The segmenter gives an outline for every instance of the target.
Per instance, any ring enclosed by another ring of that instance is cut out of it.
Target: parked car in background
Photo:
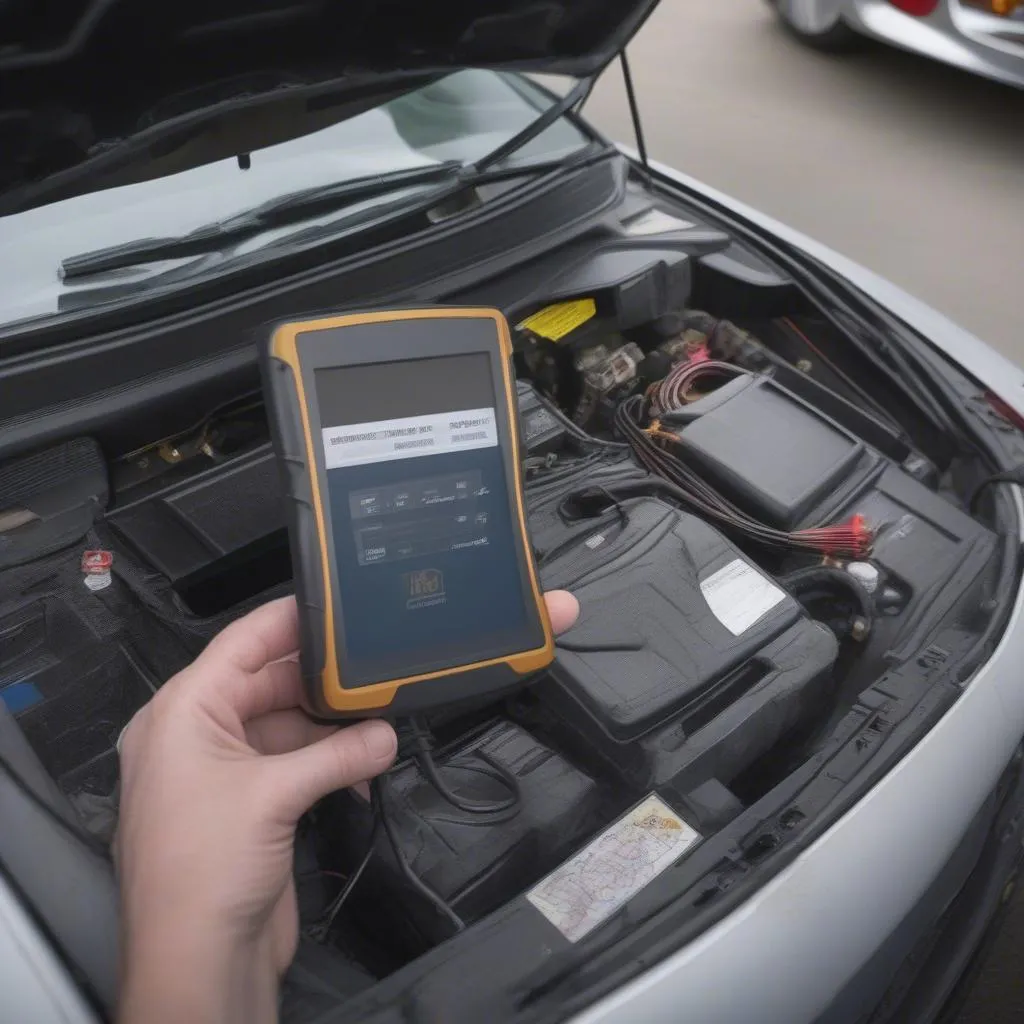
[[[1024,2],[1020,0],[769,0],[790,32],[803,43],[824,51],[840,52],[849,50],[871,37],[1002,82],[1024,88]]]

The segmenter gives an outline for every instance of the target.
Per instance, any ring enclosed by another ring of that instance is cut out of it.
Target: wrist
[[[196,920],[187,929],[165,922],[125,930],[121,992],[117,1024],[176,1024],[186,1020],[193,1024],[275,1024],[278,1018],[278,978],[268,942],[217,934],[212,922]]]

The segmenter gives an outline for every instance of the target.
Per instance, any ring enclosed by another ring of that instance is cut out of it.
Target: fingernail
[[[377,760],[390,760],[395,754],[397,743],[395,732],[390,725],[382,721],[369,721],[363,725],[363,739],[370,756]]]

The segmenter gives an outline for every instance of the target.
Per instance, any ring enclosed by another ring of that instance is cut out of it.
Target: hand
[[[165,684],[151,702],[136,715],[123,738],[121,807],[116,853],[121,883],[124,957],[120,1017],[123,1023],[175,1021],[260,1024],[277,1019],[277,982],[294,955],[298,934],[298,913],[292,872],[294,830],[299,817],[325,794],[372,778],[390,767],[396,752],[396,736],[387,722],[370,720],[340,729],[313,723],[300,709],[301,685],[297,661],[298,631],[295,602],[290,597],[259,608],[222,631],[193,664]],[[555,633],[570,628],[578,614],[578,602],[564,591],[545,595]]]

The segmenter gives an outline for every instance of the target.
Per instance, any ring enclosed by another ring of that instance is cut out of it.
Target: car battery
[[[559,555],[540,567],[544,587],[572,589],[580,601],[581,615],[575,626],[557,640],[557,658],[550,677],[532,690],[532,697],[557,725],[559,742],[582,757],[593,757],[638,791],[672,781],[688,787],[713,777],[727,782],[818,708],[825,696],[838,645],[832,632],[808,618],[796,601],[709,524],[654,498],[628,499],[596,519],[576,525]]]
[[[492,768],[495,763],[516,779],[520,796],[514,807],[504,811],[477,813],[463,811],[449,803],[411,761],[399,765],[388,777],[385,810],[408,866],[466,922],[474,922],[507,902],[511,894],[523,890],[564,859],[603,823],[601,814],[604,797],[598,783],[515,724],[501,719],[433,756],[445,784],[467,802],[499,802],[508,796],[508,787]],[[351,908],[371,933],[387,932],[389,944],[399,945],[412,957],[449,937],[452,925],[405,876],[382,829],[378,829],[366,879],[353,893]],[[342,844],[350,870],[363,858],[372,825],[368,806],[354,795],[340,794],[331,811],[337,818],[330,828],[333,851]],[[373,896],[380,890],[391,894],[386,901]]]

